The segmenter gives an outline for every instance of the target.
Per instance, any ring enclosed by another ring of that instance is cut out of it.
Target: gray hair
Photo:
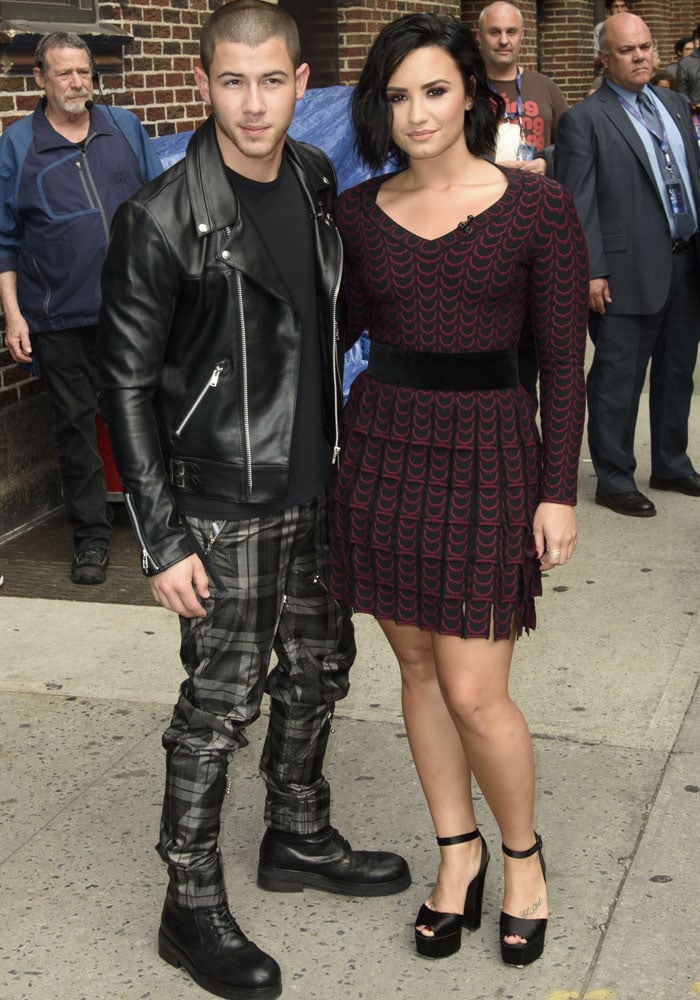
[[[511,6],[518,16],[522,25],[523,21],[523,17],[519,8],[509,0],[491,0],[493,1],[483,8],[479,15],[478,22],[478,27],[481,28],[483,20],[490,9],[497,3],[507,3],[508,6]]]
[[[91,70],[94,68],[92,55],[85,41],[75,33],[63,31],[56,31],[44,35],[37,44],[34,55],[34,65],[44,73],[46,68],[46,52],[54,48],[73,48],[83,50],[87,54]]]

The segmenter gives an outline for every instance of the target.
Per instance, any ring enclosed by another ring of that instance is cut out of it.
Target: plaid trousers
[[[325,583],[327,557],[326,494],[274,516],[226,522],[187,517],[187,523],[203,555],[210,580],[211,597],[205,602],[207,618],[181,619],[181,658],[188,675],[163,740],[167,756],[165,793],[158,851],[169,867],[171,896],[182,906],[214,906],[226,899],[218,840],[228,764],[236,748],[247,745],[246,727],[258,717],[264,690],[270,694],[270,717],[260,770],[266,785],[265,822],[288,832],[313,833],[330,822],[330,790],[322,770],[335,702],[348,692],[348,672],[356,654],[350,613],[329,596]],[[268,674],[273,652],[278,662]]]

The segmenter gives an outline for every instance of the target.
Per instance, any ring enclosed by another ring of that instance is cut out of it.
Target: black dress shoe
[[[332,827],[328,826],[311,835],[294,834],[268,828],[261,842],[258,871],[258,885],[266,890],[288,892],[301,891],[306,887],[347,895],[364,896],[382,896],[404,891],[412,882],[407,862],[397,854],[386,852],[354,851],[346,840]]]
[[[105,582],[107,569],[109,562],[109,550],[104,547],[81,548],[75,552],[71,568],[71,579],[74,584],[91,585],[101,584]]]
[[[687,476],[676,478],[666,479],[657,477],[652,475],[650,479],[650,486],[655,489],[678,492],[687,495],[700,497],[700,474],[693,472]]]
[[[281,976],[278,964],[244,936],[225,904],[209,908],[195,909],[180,907],[166,896],[158,938],[159,956],[174,967],[183,967],[200,986],[216,996],[234,1000],[273,1000],[281,994]]]
[[[653,503],[639,491],[634,490],[619,493],[607,494],[597,491],[595,497],[595,502],[601,506],[605,506],[618,513],[638,517],[653,517],[656,513],[656,509]]]

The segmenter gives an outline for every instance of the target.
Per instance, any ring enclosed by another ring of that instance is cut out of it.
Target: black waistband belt
[[[367,374],[378,380],[399,386],[436,391],[469,391],[513,388],[519,386],[518,357],[517,350],[453,354],[406,350],[378,343],[371,342]]]

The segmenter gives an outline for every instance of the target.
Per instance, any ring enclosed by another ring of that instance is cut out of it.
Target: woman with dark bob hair
[[[330,587],[335,598],[377,618],[400,665],[403,711],[410,747],[438,838],[440,858],[435,888],[418,913],[414,935],[420,955],[442,957],[460,949],[462,927],[479,928],[489,850],[477,827],[471,785],[473,775],[499,825],[504,855],[505,890],[500,923],[500,952],[505,963],[524,966],[542,955],[548,912],[542,842],[534,830],[534,756],[527,722],[507,691],[515,638],[535,627],[535,598],[541,594],[541,573],[565,564],[576,547],[575,500],[584,411],[583,367],[588,305],[588,268],[584,237],[570,196],[560,185],[533,173],[499,168],[484,157],[493,150],[500,107],[489,88],[474,37],[467,28],[449,16],[414,13],[385,26],[373,44],[352,99],[357,149],[370,168],[398,167],[342,193],[336,215],[345,247],[344,293],[349,311],[349,345],[367,328],[371,342],[369,366],[354,382],[345,412],[340,462],[331,493]],[[536,424],[534,403],[518,381],[517,343],[526,313],[532,314],[541,381],[541,437]]]
[[[353,95],[352,114],[358,154],[371,170],[378,171],[389,161],[404,169],[409,163],[409,154],[393,140],[390,117],[387,113],[387,84],[393,72],[406,56],[419,47],[437,46],[449,54],[461,75],[465,91],[473,97],[473,107],[464,116],[464,132],[467,149],[477,157],[492,153],[495,147],[497,126],[503,115],[503,99],[489,88],[483,60],[473,35],[466,27],[451,17],[442,15],[409,15],[391,24],[377,37]]]

